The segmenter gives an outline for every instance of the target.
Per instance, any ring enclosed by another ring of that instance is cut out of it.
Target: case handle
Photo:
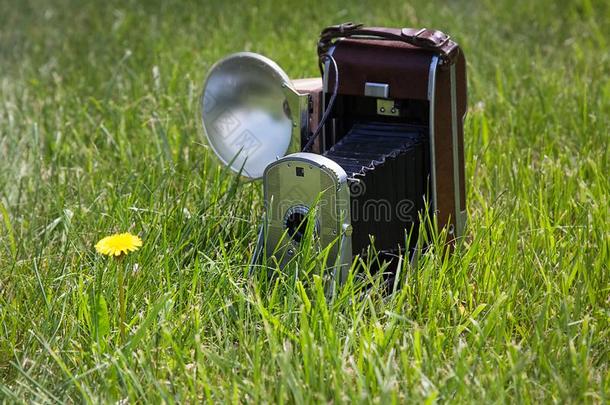
[[[321,32],[320,39],[318,43],[318,52],[319,56],[324,55],[334,43],[335,39],[352,37],[375,38],[404,42],[422,49],[430,50],[436,52],[440,57],[443,65],[449,65],[454,63],[459,53],[459,45],[450,39],[449,35],[437,30],[406,28],[399,29],[395,28],[365,27],[361,24],[357,24],[350,22],[327,27]]]

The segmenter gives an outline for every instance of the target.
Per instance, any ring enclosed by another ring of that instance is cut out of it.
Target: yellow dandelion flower
[[[122,233],[104,237],[95,245],[96,251],[104,255],[113,256],[120,256],[139,249],[142,245],[142,240],[137,236],[130,233]]]

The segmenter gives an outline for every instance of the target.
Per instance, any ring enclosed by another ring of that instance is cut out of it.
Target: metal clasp
[[[423,44],[437,48],[441,47],[447,43],[451,37],[448,35],[440,31],[432,31],[425,28],[423,28],[413,35],[414,42],[419,42]],[[442,40],[437,40],[436,37],[438,33],[442,36]],[[423,36],[421,35],[425,33],[429,35]]]

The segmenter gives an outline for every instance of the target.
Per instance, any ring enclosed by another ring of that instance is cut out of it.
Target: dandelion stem
[[[119,311],[119,317],[120,339],[120,344],[124,343],[126,334],[125,329],[125,314],[126,310],[125,305],[125,297],[124,274],[124,266],[119,259],[117,260],[118,266],[118,276],[118,289]]]

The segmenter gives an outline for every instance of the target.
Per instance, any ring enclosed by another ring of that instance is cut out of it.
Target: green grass
[[[262,2],[256,6],[230,2],[126,1],[20,1],[0,0],[0,402],[90,402],[128,400],[132,402],[380,402],[545,402],[602,403],[610,401],[610,262],[609,161],[610,73],[608,1],[501,0],[467,1],[318,1],[316,6],[295,1]],[[297,265],[302,278],[281,277],[272,282],[246,272],[262,210],[260,183],[237,184],[234,176],[220,168],[202,139],[198,119],[198,97],[206,72],[214,61],[231,51],[252,50],[270,56],[294,78],[317,75],[315,44],[321,27],[350,19],[371,25],[436,27],[452,34],[465,50],[469,65],[469,114],[465,126],[467,187],[469,208],[468,241],[452,256],[442,255],[437,241],[415,268],[403,267],[403,289],[385,298],[375,278],[369,292],[351,279],[332,301],[324,300],[318,261],[303,257]],[[145,246],[118,265],[127,266],[127,337],[122,341],[118,328],[117,264],[97,255],[92,247],[102,237],[118,230],[141,235]]]

